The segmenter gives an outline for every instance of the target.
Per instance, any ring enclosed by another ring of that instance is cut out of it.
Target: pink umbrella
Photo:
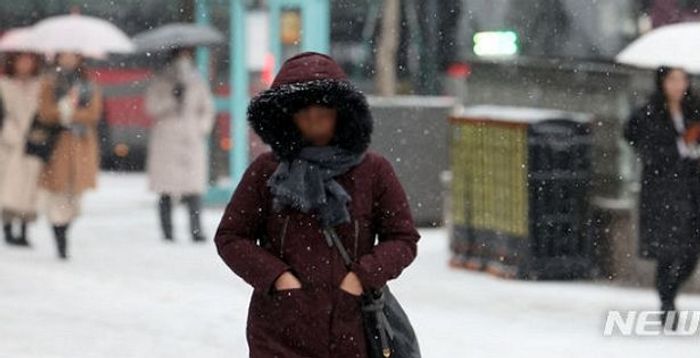
[[[72,52],[92,56],[109,53],[129,53],[134,51],[134,45],[128,36],[113,24],[105,20],[95,17],[74,14],[49,17],[39,22],[32,28],[32,41],[34,46],[42,52],[54,53],[63,52]]]
[[[37,50],[32,43],[32,27],[23,27],[9,30],[0,38],[0,52],[37,52]]]

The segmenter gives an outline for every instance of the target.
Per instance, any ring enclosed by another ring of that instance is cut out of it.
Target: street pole
[[[210,59],[209,50],[206,46],[202,46],[197,49],[196,58],[198,68],[204,79],[208,81],[210,80],[209,73],[209,69]],[[195,7],[195,22],[199,25],[210,25],[209,9],[207,0],[196,0]]]
[[[419,93],[423,94],[436,95],[438,92],[438,75],[438,60],[441,54],[438,45],[440,37],[439,30],[439,12],[437,0],[427,0],[422,3],[422,28],[421,32],[422,36],[422,49],[420,70],[418,88],[419,86]]]
[[[229,111],[231,118],[231,136],[233,143],[229,158],[230,176],[234,187],[238,184],[248,166],[248,137],[247,114],[249,83],[248,72],[246,66],[246,53],[247,49],[245,16],[246,8],[243,0],[230,0],[230,22],[231,36],[229,50],[229,55],[231,60],[230,68],[231,99],[229,103]]]
[[[397,81],[396,70],[396,54],[398,47],[399,36],[400,4],[400,0],[384,0],[380,38],[376,59],[376,82],[377,92],[383,96],[392,96],[396,94]]]

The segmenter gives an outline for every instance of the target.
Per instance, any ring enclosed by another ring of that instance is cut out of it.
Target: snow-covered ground
[[[187,240],[184,208],[177,212],[179,241],[171,245],[160,241],[153,195],[147,192],[143,175],[102,175],[100,191],[87,196],[83,217],[72,229],[71,262],[65,263],[55,259],[53,242],[45,222],[39,222],[32,232],[33,250],[21,250],[0,246],[0,357],[102,357],[208,357],[246,357],[245,320],[250,289],[229,271],[219,259],[212,242],[198,246]],[[448,268],[446,233],[443,229],[424,230],[417,260],[393,286],[415,325],[426,358],[449,357],[557,357],[696,357],[698,338],[605,338],[602,334],[604,318],[608,309],[656,309],[657,301],[652,290],[619,288],[585,282],[559,283],[506,281],[483,274]],[[213,234],[221,209],[208,209],[205,217],[207,232]],[[700,296],[683,295],[678,303],[684,308],[700,310]]]

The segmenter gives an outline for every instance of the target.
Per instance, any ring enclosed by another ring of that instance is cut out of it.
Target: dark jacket
[[[282,357],[286,358],[367,357],[360,307],[360,299],[338,288],[347,271],[337,250],[327,245],[315,214],[307,214],[288,208],[276,213],[272,208],[272,198],[266,182],[278,165],[278,157],[293,157],[300,137],[291,123],[290,114],[311,103],[321,103],[338,108],[339,116],[335,142],[339,146],[360,152],[366,151],[371,131],[371,117],[364,97],[345,80],[342,72],[330,58],[316,54],[302,54],[286,62],[272,88],[254,99],[249,110],[251,125],[273,149],[274,153],[261,154],[248,168],[231,199],[218,229],[215,240],[220,255],[228,266],[254,288],[248,315],[247,336],[251,358]],[[366,289],[377,289],[396,277],[414,260],[419,236],[414,226],[407,199],[389,161],[374,152],[367,152],[361,163],[335,179],[353,198],[348,208],[353,221],[338,226],[336,230],[355,261],[352,268]],[[274,281],[286,270],[293,272],[302,282],[302,290],[274,291]]]
[[[645,258],[655,258],[680,255],[697,252],[700,238],[697,231],[700,226],[698,222],[698,193],[700,189],[700,163],[696,160],[681,158],[676,142],[679,137],[668,112],[663,106],[652,101],[637,111],[626,124],[624,135],[634,148],[642,167],[639,215],[639,254]],[[686,128],[698,121],[693,115],[684,115]]]

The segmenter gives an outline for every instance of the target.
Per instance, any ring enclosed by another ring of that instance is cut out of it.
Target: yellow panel
[[[455,215],[462,215],[465,220],[460,222],[477,229],[502,232],[517,236],[526,236],[528,231],[527,222],[527,158],[526,127],[509,127],[472,122],[459,123],[461,133],[459,146],[452,146],[462,152],[452,158],[459,158],[459,163],[453,163],[454,182],[453,187],[453,200],[458,200],[457,195],[462,195],[464,202],[453,206]]]

